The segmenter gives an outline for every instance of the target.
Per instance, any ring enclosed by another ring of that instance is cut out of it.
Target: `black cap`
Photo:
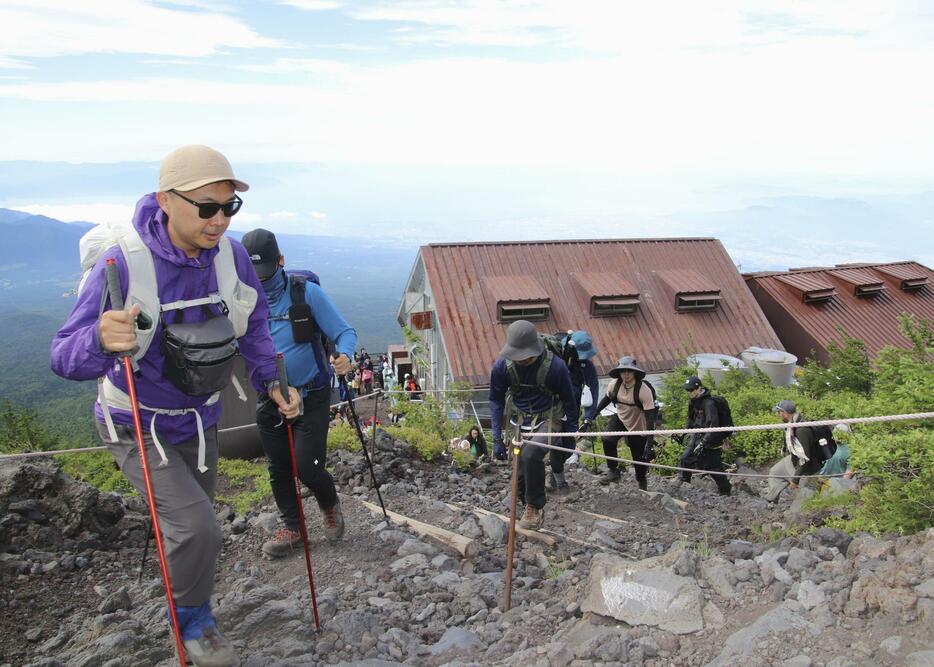
[[[266,229],[256,229],[246,233],[242,238],[242,243],[249,255],[258,276],[261,280],[265,280],[272,276],[278,267],[279,258],[281,254],[274,234]]]
[[[685,382],[683,386],[685,391],[692,391],[698,388],[703,386],[701,380],[695,376],[690,376]]]

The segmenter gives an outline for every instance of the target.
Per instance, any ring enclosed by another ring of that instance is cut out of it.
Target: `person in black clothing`
[[[523,430],[523,438],[533,441],[521,446],[519,463],[517,501],[527,504],[519,525],[524,528],[537,529],[544,523],[545,487],[545,458],[550,449],[535,446],[535,442],[549,444],[562,441],[538,434],[546,432],[573,432],[577,427],[579,415],[577,402],[573,395],[570,373],[564,361],[547,349],[533,323],[519,319],[510,325],[507,331],[507,341],[491,370],[489,400],[495,454],[505,456],[506,448],[503,436],[504,419]]]
[[[680,461],[681,467],[723,472],[724,468],[721,458],[721,453],[725,437],[723,432],[689,433],[685,439],[685,448]],[[698,377],[690,377],[683,385],[684,389],[689,392],[691,399],[688,411],[687,429],[721,427],[717,405]],[[731,485],[726,475],[712,474],[720,495],[727,496],[731,495]],[[690,484],[692,473],[681,471],[680,480]]]

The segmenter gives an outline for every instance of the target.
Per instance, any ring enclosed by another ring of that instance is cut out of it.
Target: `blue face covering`
[[[286,283],[284,275],[284,269],[280,266],[273,275],[267,279],[261,282],[264,291],[268,301],[273,302],[278,300],[285,291]]]

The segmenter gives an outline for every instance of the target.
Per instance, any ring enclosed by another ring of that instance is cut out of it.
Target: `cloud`
[[[139,0],[124,0],[114,3],[97,0],[74,2],[67,0],[7,0],[0,8],[0,61],[20,61],[24,58],[63,56],[92,53],[137,53],[189,57],[202,57],[218,53],[223,48],[247,49],[278,46],[279,42],[262,36],[238,19],[219,11],[191,11],[156,6]]]
[[[335,0],[279,0],[278,3],[279,4],[307,11],[321,11],[339,9],[346,3]]]
[[[290,220],[298,218],[299,214],[295,212],[291,211],[276,211],[268,214],[268,217],[273,220]]]
[[[327,214],[322,212],[316,211],[311,211],[309,215],[313,219],[318,220],[322,220],[328,218]]]
[[[339,74],[348,70],[349,66],[344,63],[334,60],[307,58],[281,58],[269,63],[237,65],[236,69],[252,72],[277,74],[300,73],[325,74]]]

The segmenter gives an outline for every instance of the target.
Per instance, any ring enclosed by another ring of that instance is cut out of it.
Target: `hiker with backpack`
[[[818,473],[826,460],[831,459],[836,448],[830,427],[794,427],[786,429],[782,451],[785,455],[771,468],[765,498],[769,503],[776,503],[784,488],[796,489],[801,481],[800,477],[804,475],[814,475]],[[773,407],[783,422],[792,424],[808,420],[798,411],[795,402],[785,399]]]
[[[585,330],[570,331],[559,339],[562,358],[568,367],[571,379],[573,393],[578,405],[578,410],[585,410],[580,428],[583,432],[590,427],[598,414],[596,397],[599,393],[599,381],[597,372],[592,359],[599,353],[591,337]],[[575,465],[579,459],[579,451],[571,452],[560,452],[552,449],[550,456],[551,472],[546,480],[546,490],[566,496],[570,489],[564,473],[565,465]],[[574,440],[568,437],[567,442],[568,450],[574,447]]]
[[[210,605],[222,535],[214,510],[218,458],[217,423],[221,413],[220,390],[230,382],[234,357],[242,354],[257,390],[267,392],[285,418],[297,416],[300,402],[296,390],[280,387],[276,379],[275,349],[266,326],[267,304],[245,248],[223,235],[243,201],[234,193],[248,190],[248,185],[236,178],[225,156],[207,146],[185,146],[169,154],[160,165],[158,191],[140,198],[130,227],[98,226],[82,238],[82,266],[91,267],[83,278],[76,305],[51,344],[51,370],[72,380],[99,380],[95,415],[98,433],[124,474],[151,505],[172,625],[180,648],[196,665],[235,666],[240,662],[230,642],[218,632]]]
[[[608,373],[613,380],[608,386],[607,390],[596,409],[597,415],[612,402],[616,408],[616,412],[610,419],[607,427],[607,431],[642,431],[654,429],[657,412],[655,404],[655,391],[651,384],[644,379],[646,374],[638,365],[633,356],[620,357],[617,366]],[[644,461],[647,437],[631,435],[621,436],[602,436],[604,453],[611,457],[618,457],[618,441],[623,436],[630,450],[632,459],[635,463],[635,476],[640,490],[647,490],[647,468],[639,463]],[[604,485],[620,481],[621,475],[618,461],[608,460],[606,471],[599,481]]]
[[[344,519],[333,478],[326,469],[331,373],[342,374],[349,371],[357,334],[341,315],[312,272],[285,271],[285,261],[274,234],[264,229],[254,229],[243,236],[243,244],[249,254],[269,305],[268,329],[278,352],[283,354],[290,384],[297,388],[302,398],[303,412],[292,421],[298,474],[302,483],[312,490],[324,519],[324,535],[331,543],[340,540],[344,531]],[[301,545],[300,515],[295,492],[292,463],[286,429],[275,405],[264,395],[260,395],[256,411],[256,418],[268,464],[271,487],[284,526],[262,546],[262,553],[271,558],[284,558]],[[328,341],[332,341],[337,353],[328,359]]]
[[[733,426],[732,416],[728,403],[724,397],[712,395],[697,376],[691,376],[685,382],[682,388],[689,393],[690,399],[686,429],[711,428]],[[689,434],[684,438],[685,448],[680,461],[681,467],[705,470],[715,473],[725,471],[722,461],[722,449],[731,432],[702,432]],[[727,476],[722,474],[711,474],[721,496],[731,496],[731,484]],[[690,483],[692,476],[691,472],[681,471],[678,483]]]
[[[543,525],[545,500],[545,456],[550,450],[535,446],[535,442],[552,445],[550,437],[537,435],[546,432],[572,432],[576,429],[579,415],[568,369],[562,359],[546,347],[543,338],[530,321],[517,320],[508,327],[505,344],[491,370],[489,397],[495,457],[505,459],[507,453],[503,432],[506,420],[521,431],[523,439],[530,441],[521,446],[518,475],[517,502],[524,502],[526,507],[519,526],[536,530]]]

